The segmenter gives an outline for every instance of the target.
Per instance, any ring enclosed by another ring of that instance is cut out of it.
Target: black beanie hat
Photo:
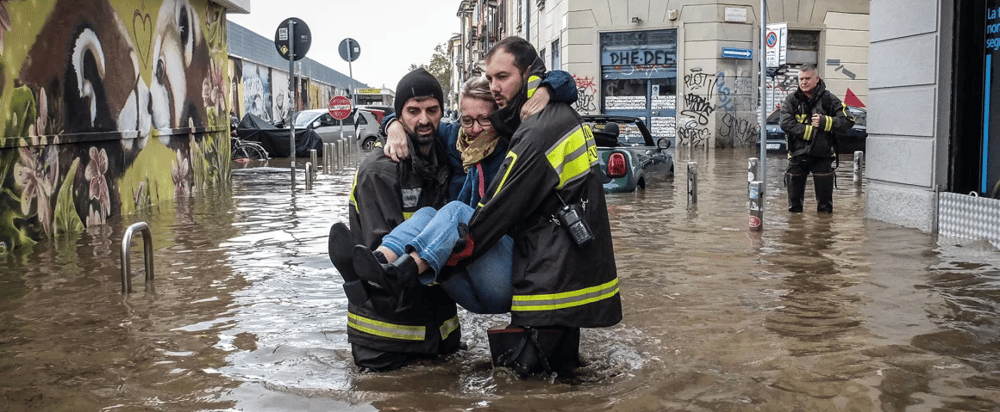
[[[398,119],[402,114],[402,110],[404,105],[410,98],[424,96],[432,96],[437,99],[443,110],[443,91],[437,79],[423,68],[418,68],[405,75],[399,82],[396,89],[396,93],[394,101],[394,107]]]

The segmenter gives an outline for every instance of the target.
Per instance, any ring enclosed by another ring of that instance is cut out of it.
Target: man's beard
[[[416,146],[421,147],[428,147],[434,143],[434,141],[437,137],[436,128],[432,128],[431,133],[424,135],[419,134],[410,128],[405,124],[401,122],[403,126],[404,131],[408,134]]]

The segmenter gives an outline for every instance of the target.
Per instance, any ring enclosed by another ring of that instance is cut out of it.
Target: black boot
[[[818,174],[814,173],[813,176],[817,202],[817,211],[820,213],[832,214],[833,212],[832,198],[833,194],[834,178],[834,173],[830,173]]]
[[[399,297],[403,291],[415,285],[418,272],[417,264],[410,255],[405,254],[392,263],[386,264],[380,262],[375,252],[362,245],[357,245],[354,250],[353,268],[360,278],[378,285],[384,289],[392,296]]]
[[[803,174],[801,175],[786,173],[785,176],[785,182],[787,187],[788,199],[789,202],[788,211],[792,213],[801,213],[803,209],[803,202],[807,175]]]
[[[346,282],[354,281],[359,279],[353,267],[352,262],[354,254],[354,248],[356,245],[348,227],[344,223],[338,222],[331,227],[328,240],[328,253],[331,261]]]

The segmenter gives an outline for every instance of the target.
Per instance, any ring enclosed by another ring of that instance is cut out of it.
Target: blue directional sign
[[[722,47],[722,58],[748,59],[752,59],[753,55],[753,51],[750,49],[724,47]]]

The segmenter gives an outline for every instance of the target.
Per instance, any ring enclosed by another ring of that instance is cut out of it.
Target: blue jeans
[[[382,245],[398,256],[415,251],[432,269],[419,275],[420,282],[426,285],[434,284],[459,238],[458,223],[468,223],[474,211],[471,206],[454,200],[438,210],[428,207],[419,210],[382,239]],[[510,311],[513,290],[511,280],[513,241],[509,236],[504,236],[496,245],[463,270],[458,268],[452,277],[441,284],[446,293],[464,308],[474,313],[505,313]]]

